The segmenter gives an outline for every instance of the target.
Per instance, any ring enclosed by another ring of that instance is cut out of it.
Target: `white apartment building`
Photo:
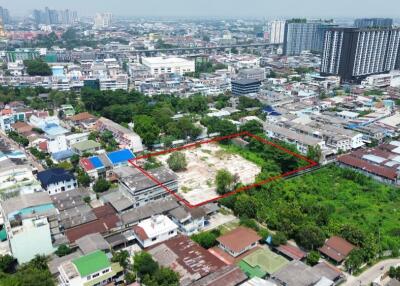
[[[105,28],[111,26],[112,20],[112,14],[110,13],[97,13],[94,19],[94,28],[97,29]]]
[[[143,221],[133,227],[134,232],[137,240],[142,247],[146,248],[159,243],[167,240],[177,235],[178,226],[170,219],[164,215],[157,215]]]
[[[30,218],[22,221],[22,225],[17,227],[9,228],[7,230],[10,247],[13,256],[17,259],[19,264],[28,262],[32,259],[37,255],[48,255],[54,252],[55,250],[52,245],[50,229],[49,224],[46,218]]]
[[[104,91],[105,90],[109,90],[113,91],[121,89],[122,90],[128,90],[128,76],[125,74],[120,74],[115,76],[106,78],[101,78],[100,81],[100,90]]]
[[[361,84],[364,86],[371,87],[377,87],[379,88],[391,86],[394,87],[399,87],[400,85],[400,72],[398,71],[393,71],[388,74],[381,74],[373,75],[369,76],[363,80]]]
[[[286,21],[282,20],[274,20],[276,21],[272,21],[269,23],[270,43],[275,44],[283,44],[284,40],[285,26]]]
[[[186,73],[195,72],[195,64],[194,60],[188,60],[183,58],[173,57],[147,57],[142,59],[142,64],[147,67],[152,75],[172,74],[176,74],[183,75]]]

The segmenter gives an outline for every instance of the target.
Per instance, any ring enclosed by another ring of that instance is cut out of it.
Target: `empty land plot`
[[[239,155],[229,153],[224,150],[217,143],[211,143],[202,145],[196,148],[195,147],[181,150],[180,152],[186,155],[187,166],[186,170],[177,172],[179,187],[178,194],[191,204],[194,205],[219,197],[216,191],[215,178],[218,170],[224,169],[235,175],[239,178],[239,182],[245,185],[254,183],[257,175],[261,172],[261,168],[255,164],[245,159]],[[166,165],[168,159],[171,154],[157,156],[157,159]]]

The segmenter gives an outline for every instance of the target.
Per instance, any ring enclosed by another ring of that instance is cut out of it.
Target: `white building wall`
[[[152,75],[156,75],[169,74],[173,73],[183,75],[186,73],[195,72],[195,62],[191,60],[187,60],[182,58],[167,58],[157,57],[155,58],[142,58],[142,64],[147,67],[148,67]]]
[[[177,234],[177,229],[162,233],[154,237],[152,237],[143,241],[141,241],[138,239],[139,240],[141,245],[145,248],[149,247],[156,244],[170,239],[171,238],[175,237]]]
[[[285,24],[286,22],[283,20],[276,20],[271,22],[270,23],[270,31],[269,29],[270,35],[270,43],[275,44],[280,44],[284,42],[284,38]]]
[[[52,245],[51,239],[50,228],[46,218],[39,219],[28,219],[23,221],[23,225],[19,231],[15,230],[15,228],[9,232],[9,238],[10,248],[13,256],[17,259],[20,264],[28,262],[36,256],[34,255],[48,255],[55,251]]]
[[[68,149],[66,138],[66,136],[65,135],[61,135],[59,136],[55,136],[57,137],[48,140],[48,152],[50,153],[54,153],[66,150]]]
[[[66,191],[68,191],[73,190],[77,188],[77,180],[71,180],[69,181],[65,181],[54,184],[49,185],[46,189],[50,196],[51,195],[52,195]],[[63,189],[64,187],[64,191]]]

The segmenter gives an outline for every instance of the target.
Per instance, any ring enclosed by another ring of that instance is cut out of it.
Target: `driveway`
[[[209,224],[202,230],[206,231],[214,229],[219,227],[220,226],[230,222],[238,220],[234,215],[230,214],[225,215],[221,213],[216,213],[214,216],[213,214],[209,220]]]

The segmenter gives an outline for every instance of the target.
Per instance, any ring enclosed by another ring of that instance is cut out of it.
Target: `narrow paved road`
[[[349,276],[347,280],[343,285],[344,286],[369,286],[371,282],[372,282],[381,275],[388,271],[391,266],[395,266],[400,263],[400,259],[390,259],[382,261],[381,261],[365,271],[357,277],[353,276]]]

